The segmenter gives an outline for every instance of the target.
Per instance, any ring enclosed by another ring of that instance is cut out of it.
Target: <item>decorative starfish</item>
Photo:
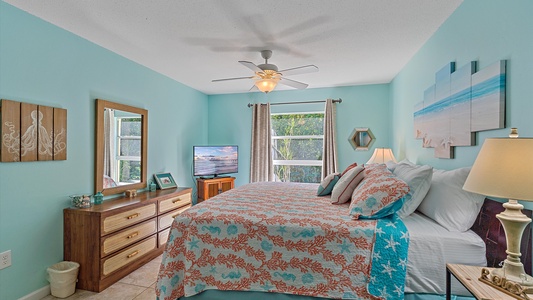
[[[395,241],[394,242],[394,238],[391,233],[390,239],[385,239],[386,243],[387,241],[387,246],[386,244],[385,249],[392,248],[396,253],[396,245],[400,245],[400,243],[399,243]]]
[[[390,266],[390,260],[389,262],[388,260],[387,265],[382,264],[383,269],[382,273],[384,273],[388,274],[391,279],[392,279],[392,272],[396,270]]]
[[[195,247],[199,249],[199,246],[197,245],[199,241],[200,240],[196,240],[193,236],[193,240],[189,242],[189,248],[191,249],[195,248]]]
[[[410,237],[408,231],[404,232],[401,232],[402,236],[401,234],[401,239],[403,239],[407,241],[407,239],[408,241]]]
[[[278,230],[276,231],[279,232],[280,232],[283,237],[285,232],[286,233],[287,232],[285,228],[285,226],[280,226]]]
[[[344,239],[342,244],[338,245],[341,249],[341,253],[344,253],[346,250],[346,252],[350,253],[350,250],[349,249],[351,245],[348,242],[347,244],[345,239]]]

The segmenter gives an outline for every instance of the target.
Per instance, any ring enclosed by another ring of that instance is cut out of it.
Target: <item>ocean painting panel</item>
[[[433,109],[431,121],[428,126],[431,131],[429,135],[431,140],[430,147],[435,148],[435,157],[440,158],[453,158],[453,150],[451,147],[451,112],[450,108],[451,84],[451,75],[455,70],[455,62],[451,62],[436,73],[435,96],[435,103],[432,105]]]
[[[418,113],[423,109],[424,105],[424,101],[420,101],[414,105],[414,135],[415,139],[421,139],[423,130],[422,129],[422,124],[420,118],[417,118],[417,113]],[[424,94],[426,93],[425,91]]]
[[[476,67],[476,62],[472,62],[455,71],[455,72],[451,74],[451,94],[449,110],[450,112],[450,120],[451,146],[471,146],[475,145],[475,133],[471,132],[471,85],[472,75],[475,71]]]
[[[506,61],[502,60],[487,67],[472,75],[472,118],[471,131],[475,132],[480,131],[504,128],[505,124],[505,92],[506,70]]]

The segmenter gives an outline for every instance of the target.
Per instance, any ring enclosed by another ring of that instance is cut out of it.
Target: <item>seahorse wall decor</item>
[[[1,139],[0,150],[0,162],[16,162],[35,161],[58,160],[66,160],[67,142],[67,110],[63,109],[2,99],[0,102],[0,135]]]

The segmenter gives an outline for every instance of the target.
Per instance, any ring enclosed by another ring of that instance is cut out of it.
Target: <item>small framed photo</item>
[[[178,186],[177,185],[172,176],[170,173],[159,173],[153,175],[154,179],[157,184],[158,188],[162,190],[165,189],[171,188],[175,188]]]

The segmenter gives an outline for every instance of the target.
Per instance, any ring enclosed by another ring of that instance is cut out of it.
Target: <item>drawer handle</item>
[[[127,258],[131,258],[135,256],[139,253],[138,249],[137,251],[135,251],[127,256]]]
[[[134,232],[134,233],[128,236],[127,235],[127,239],[130,239],[134,237],[138,236],[139,232]]]
[[[178,199],[175,199],[171,202],[175,204],[176,203],[182,201],[182,199],[180,198],[176,198]]]
[[[136,214],[133,214],[127,217],[127,219],[132,219],[137,217],[141,214],[138,213],[134,213]]]

